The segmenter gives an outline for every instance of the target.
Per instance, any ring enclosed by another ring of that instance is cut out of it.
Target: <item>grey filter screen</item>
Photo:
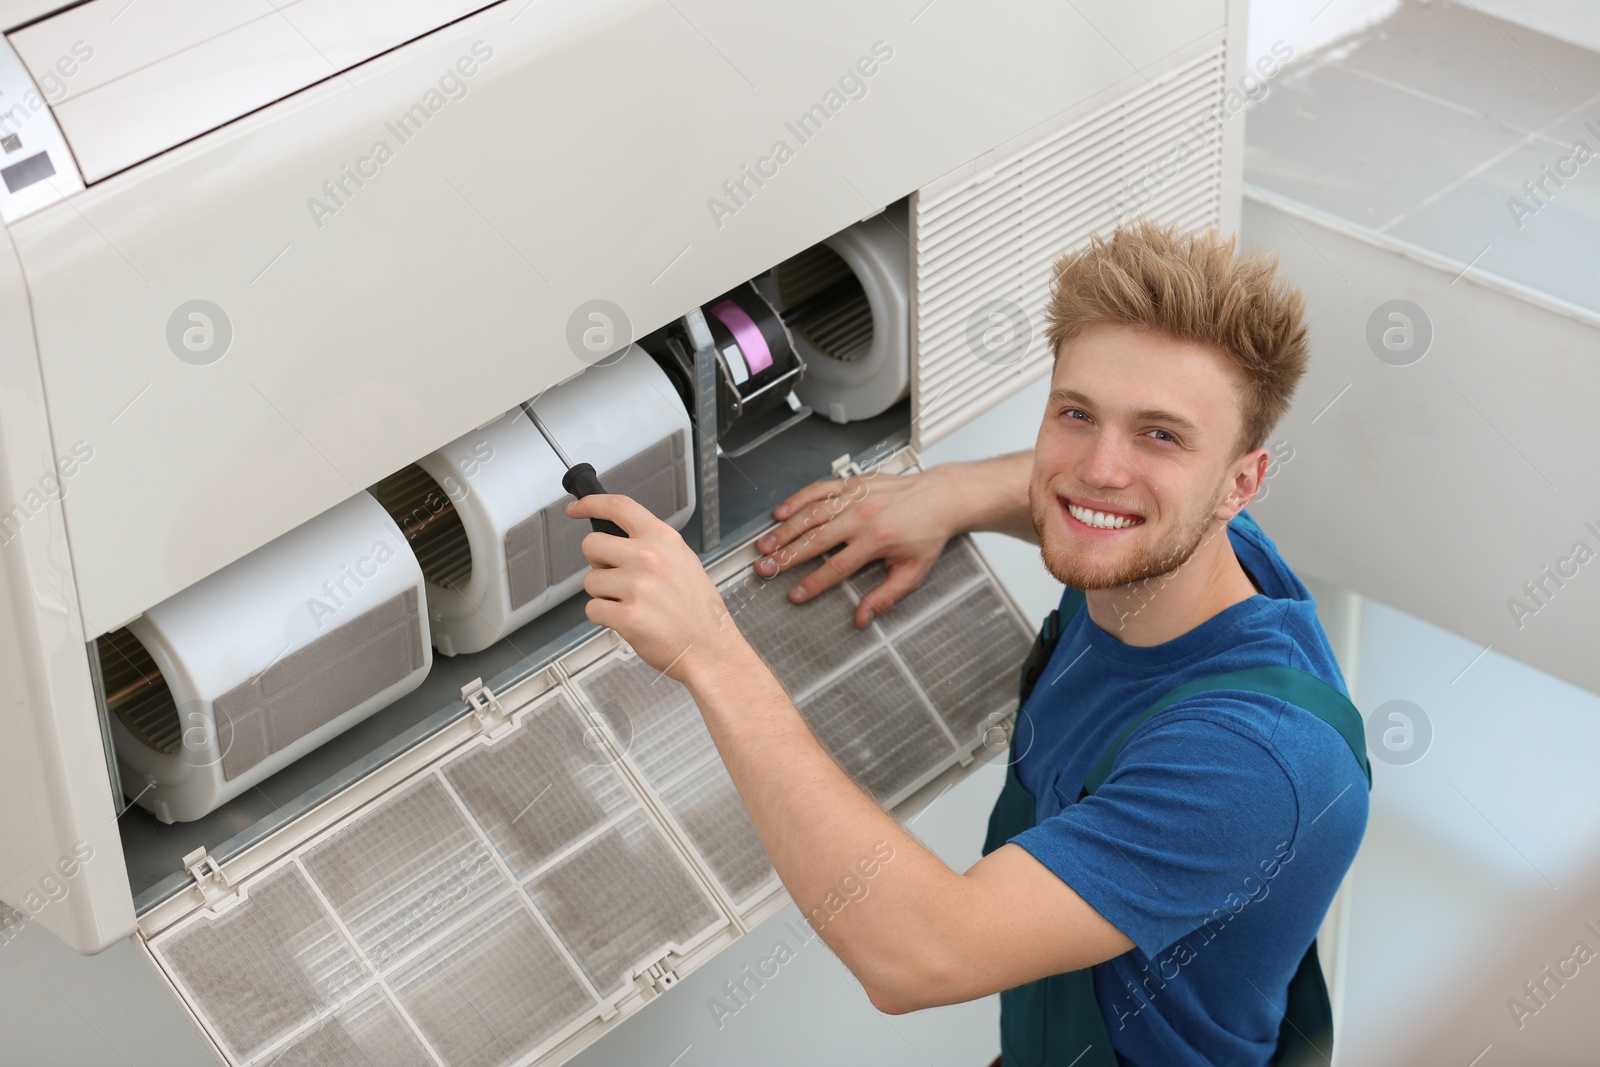
[[[716,749],[691,696],[683,686],[636,657],[619,657],[601,663],[578,677],[579,688],[602,716],[617,746],[651,786],[659,790],[701,764],[716,758]]]
[[[801,702],[800,706],[814,732],[845,770],[882,802],[913,785],[922,774],[957,757],[956,748],[886,649],[869,656],[855,668]]]
[[[253,883],[248,899],[216,917],[203,917],[163,943],[160,951],[174,975],[230,1054],[238,1061],[249,1060],[274,1040],[326,1012],[367,978],[367,971],[312,894],[302,874],[288,866]]]
[[[601,761],[605,756],[585,744],[585,726],[564,696],[557,696],[529,713],[515,733],[490,746],[475,748],[444,766],[445,775],[517,877],[525,877],[560,850],[595,831],[614,814],[633,805],[635,800],[614,768]]]
[[[413,951],[435,941],[439,932],[454,925],[463,915],[512,889],[487,849],[436,778],[430,777],[411,787],[305,853],[301,861],[365,956],[381,969]]]
[[[769,898],[779,883],[689,692],[629,652],[610,654],[532,704],[501,737],[477,739],[374,800],[241,887],[242,898],[214,914],[203,911],[151,940],[152,950],[234,1064],[520,1067],[601,1013],[601,1001],[628,987],[630,971],[696,945],[729,922],[705,884],[713,881],[745,913]],[[785,591],[817,562],[768,583],[746,571],[721,587],[735,622],[773,666],[822,742],[854,779],[890,806],[957,759],[995,718],[1014,708],[1017,670],[1031,640],[964,541],[958,541],[918,592],[863,632],[850,622],[861,591],[845,583],[802,607],[788,603]],[[642,784],[706,873],[699,877],[632,783]]]
[[[676,859],[662,834],[640,813],[635,813],[531,881],[528,892],[603,995],[616,991],[626,984],[628,966],[648,956],[660,956],[670,944],[684,945],[719,919],[718,911],[692,874]]]
[[[920,587],[865,630],[855,630],[852,613],[862,597],[887,576],[879,563],[799,606],[787,601],[787,590],[822,566],[821,558],[800,565],[769,581],[746,571],[719,587],[735,622],[794,697],[820,740],[848,773],[884,803],[895,804],[927,778],[982,741],[984,729],[1015,708],[1017,676],[1032,636],[1010,611],[965,538],[953,541]]]
[[[965,592],[942,609],[899,632],[891,642],[963,747],[981,743],[985,730],[1016,704],[1018,676],[1032,639],[1019,626],[998,592],[987,583]],[[886,621],[893,626],[892,611]]]
[[[722,588],[725,603],[741,631],[794,695],[808,690],[844,665],[881,646],[881,639],[871,630],[858,630],[853,623],[854,606],[840,585],[799,605],[788,601],[786,590],[821,567],[820,559],[801,565],[771,581],[747,572]]]
[[[631,972],[728,924],[722,911],[640,802],[565,694],[560,689],[539,699],[503,737],[471,745],[435,770],[388,793],[303,847],[294,861],[246,885],[245,897],[214,918],[204,916],[155,940],[153,949],[238,1063],[383,1063],[432,1062],[435,1054],[449,1066],[524,1062],[562,1032],[597,1014],[598,999],[626,989]]]
[[[985,574],[972,548],[964,537],[950,542],[934,568],[919,587],[893,607],[885,617],[893,632],[921,618],[956,591],[973,583]],[[848,580],[857,602],[887,578],[887,570],[881,562],[875,562],[851,576]]]
[[[282,1052],[266,1061],[273,1067],[434,1067],[434,1062],[381,991],[371,990],[334,1015],[324,1020]]]
[[[598,663],[578,676],[577,686],[604,721],[614,746],[673,815],[709,871],[736,903],[742,906],[758,898],[757,890],[775,886],[775,876],[740,797],[717,756],[716,748],[687,689],[635,656],[617,656]]]
[[[498,1067],[518,1061],[595,1003],[572,974],[566,961],[521,900],[512,896],[449,935],[435,951],[401,968],[392,981],[398,1001],[450,1067]]]
[[[683,828],[710,870],[740,908],[764,897],[776,884],[776,872],[772,867],[740,797],[720,760],[705,764],[662,793],[662,801]]]

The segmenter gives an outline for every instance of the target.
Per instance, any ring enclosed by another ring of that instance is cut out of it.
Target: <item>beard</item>
[[[1099,562],[1062,543],[1052,525],[1046,521],[1049,510],[1061,508],[1056,493],[1047,489],[1042,496],[1030,482],[1029,497],[1034,526],[1039,539],[1042,562],[1051,575],[1068,587],[1087,591],[1127,586],[1176,571],[1193,556],[1214,526],[1213,511],[1221,502],[1220,496],[1197,514],[1181,516],[1165,538],[1155,543],[1135,541],[1132,551],[1113,561]]]

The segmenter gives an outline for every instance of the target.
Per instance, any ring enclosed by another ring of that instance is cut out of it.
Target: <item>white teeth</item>
[[[1138,524],[1143,520],[1122,518],[1097,511],[1093,511],[1068,503],[1068,510],[1076,518],[1087,525],[1104,529],[1120,529],[1130,527]]]

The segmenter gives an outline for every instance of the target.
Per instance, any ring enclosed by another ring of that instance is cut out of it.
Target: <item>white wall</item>
[[[1406,766],[1382,762],[1383,731],[1368,729],[1368,747],[1374,754],[1371,817],[1354,872],[1344,999],[1334,1065],[1451,1063],[1461,1067],[1488,1044],[1496,1046],[1484,1064],[1544,1065],[1594,1063],[1592,1041],[1571,1045],[1572,1032],[1593,1034],[1593,1014],[1600,1005],[1600,977],[1575,981],[1522,1028],[1515,1027],[1505,1000],[1525,995],[1520,985],[1568,953],[1575,938],[1597,944],[1576,919],[1560,926],[1550,946],[1539,931],[1575,902],[1585,918],[1600,920],[1596,857],[1600,834],[1600,776],[1594,772],[1594,753],[1600,750],[1600,697],[1492,651],[1478,658],[1481,646],[1394,609],[1366,602],[1355,702],[1369,716],[1390,700],[1405,699],[1421,707],[1433,736],[1422,757]],[[1468,997],[1492,1009],[1464,1011]]]
[[[1275,41],[1285,41],[1298,57],[1382,20],[1401,6],[1399,0],[1250,0],[1248,46],[1249,61],[1269,52]],[[1484,14],[1515,23],[1592,50],[1600,51],[1600,4],[1593,0],[1471,0],[1470,6]],[[1410,0],[1410,2],[1443,2],[1447,0]]]
[[[1400,0],[1251,0],[1249,13],[1248,58],[1250,62],[1271,51],[1274,42],[1283,41],[1299,56],[1366,27],[1388,16],[1399,6]],[[1587,3],[1592,0],[1565,0],[1573,4]]]
[[[1474,6],[1486,14],[1516,23],[1594,51],[1600,51],[1600,5],[1593,0],[1474,0]]]

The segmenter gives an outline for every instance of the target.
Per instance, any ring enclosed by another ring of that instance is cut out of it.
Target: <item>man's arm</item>
[[[779,683],[747,643],[730,643],[684,659],[683,680],[694,696],[773,863],[804,915],[821,909],[820,935],[862,984],[876,1008],[894,1014],[981,997],[1038,978],[1096,964],[1128,950],[1134,944],[1021,847],[1008,844],[959,874],[914,838],[839,768],[813,735]],[[866,884],[866,895],[841,906],[841,881],[848,876],[862,882],[857,862],[876,855],[892,855]]]
[[[1033,452],[1029,450],[984,460],[936,466],[927,473],[946,471],[965,498],[965,506],[958,511],[960,522],[957,532],[993,532],[1011,535],[1034,545],[1039,543],[1028,495],[1033,466]]]
[[[609,518],[627,530],[629,539],[590,533],[582,547],[595,568],[584,579],[590,620],[618,631],[645,660],[688,686],[779,875],[805,915],[822,908],[821,936],[852,972],[880,1010],[897,1013],[984,996],[1034,979],[1102,962],[1129,949],[1133,943],[1077,896],[1062,880],[1018,846],[1006,845],[961,874],[953,870],[913,837],[843,772],[813,735],[784,689],[731,620],[698,559],[676,531],[624,496],[596,495],[568,505],[569,516]],[[845,897],[843,878],[861,880],[861,862],[879,861],[865,894],[843,906],[829,906]]]
[[[925,472],[894,476],[873,474],[814,482],[782,501],[773,511],[780,525],[756,543],[764,557],[756,562],[756,573],[766,579],[836,548],[841,550],[789,592],[795,602],[814,598],[874,560],[883,559],[890,575],[883,583],[863,597],[856,613],[856,625],[862,627],[920,586],[950,538],[966,532],[993,531],[1038,544],[1028,498],[1033,456],[1030,450],[986,460],[936,465]]]

